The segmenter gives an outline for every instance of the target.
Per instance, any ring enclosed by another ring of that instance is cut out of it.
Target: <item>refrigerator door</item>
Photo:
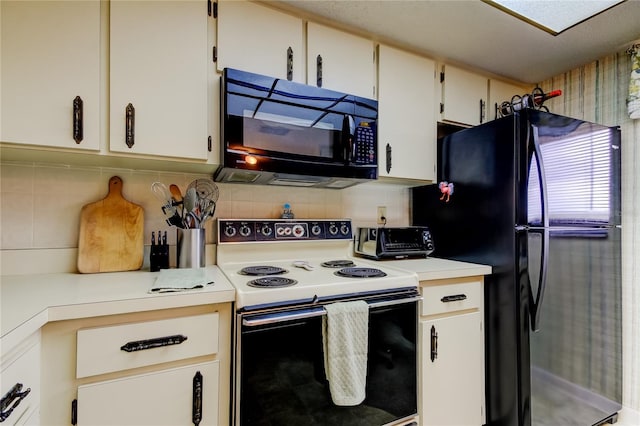
[[[531,424],[536,426],[568,424],[595,425],[615,417],[621,407],[622,389],[622,367],[620,243],[621,229],[616,227],[584,230],[584,234],[560,232],[550,232],[546,288],[538,332],[530,333],[531,391]],[[539,232],[530,232],[528,236],[529,272],[534,294],[540,268],[543,241]]]
[[[533,227],[582,228],[606,227],[620,224],[621,207],[620,202],[620,130],[553,114],[533,110],[527,112],[530,122],[529,142],[528,211],[528,225]],[[545,209],[547,213],[546,221],[544,215]]]

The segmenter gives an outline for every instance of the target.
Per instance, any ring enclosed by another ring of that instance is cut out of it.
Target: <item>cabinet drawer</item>
[[[218,349],[218,334],[219,320],[218,313],[199,315],[94,328],[82,329],[77,332],[77,364],[76,377],[79,378],[172,361],[217,353]]]
[[[5,415],[11,410],[9,416],[4,420],[6,425],[23,425],[33,415],[39,405],[40,387],[40,344],[37,343],[5,365],[5,360],[3,359],[1,375],[0,392],[4,402],[8,403],[7,409],[3,407],[2,414]],[[13,394],[10,394],[13,389]],[[4,400],[5,397],[9,399]]]
[[[482,284],[480,280],[468,281],[468,282],[437,285],[428,285],[421,288],[423,297],[421,311],[421,315],[430,315],[446,313],[470,309],[479,309],[482,305],[483,298],[482,289]]]

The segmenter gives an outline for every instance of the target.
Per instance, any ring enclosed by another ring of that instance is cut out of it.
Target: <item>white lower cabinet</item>
[[[29,337],[19,344],[10,349],[0,346],[3,351],[1,360],[0,389],[2,400],[1,404],[0,421],[7,425],[39,425],[40,387],[40,333],[38,332]]]
[[[225,425],[229,424],[230,378],[231,307],[229,303],[218,304],[52,322],[45,325],[42,331],[42,393],[41,418],[49,424],[106,425],[130,426],[151,425]]]
[[[421,346],[419,365],[419,383],[420,395],[419,402],[420,424],[424,426],[478,426],[484,424],[484,355],[482,281],[482,277],[469,280],[447,280],[422,283],[423,300],[419,325],[419,338]]]
[[[154,425],[187,425],[191,424],[210,425],[218,425],[218,397],[219,361],[204,363],[96,383],[78,387],[78,409],[77,413],[78,425],[119,425],[123,426]]]

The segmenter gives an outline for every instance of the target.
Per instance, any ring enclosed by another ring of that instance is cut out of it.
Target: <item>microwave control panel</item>
[[[377,161],[375,153],[376,145],[376,141],[374,128],[369,126],[368,123],[362,123],[356,128],[353,152],[353,162],[357,164],[377,164]]]

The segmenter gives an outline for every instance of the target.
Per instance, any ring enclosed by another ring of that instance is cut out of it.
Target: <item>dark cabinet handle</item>
[[[119,348],[123,351],[128,352],[133,352],[155,348],[167,346],[180,344],[187,340],[187,337],[182,335],[174,335],[170,336],[129,342]]]
[[[391,145],[387,143],[386,148],[386,172],[389,173],[392,167],[392,149]]]
[[[431,349],[430,353],[431,361],[434,362],[436,358],[437,360],[438,344],[438,335],[436,331],[435,326],[432,325],[431,330]]]
[[[73,101],[73,138],[76,143],[80,144],[83,139],[83,102],[80,96],[76,96]]]
[[[199,425],[202,419],[202,412],[203,390],[203,377],[199,370],[197,371],[193,379],[192,414],[192,421],[195,426]]]
[[[0,401],[0,423],[7,419],[11,415],[13,411],[20,403],[30,393],[31,389],[29,388],[22,392],[23,384],[17,382],[2,398]]]
[[[441,298],[441,302],[445,303],[457,301],[462,301],[467,299],[467,296],[464,294],[458,294],[456,295],[443,296],[445,297]]]
[[[135,108],[130,102],[125,109],[125,126],[126,130],[125,137],[126,144],[130,149],[134,145],[135,141]]]
[[[321,56],[322,55],[317,55],[316,61],[317,69],[317,87],[322,87],[323,81],[322,70],[323,64],[322,66],[323,60]]]
[[[288,47],[287,52],[287,79],[288,81],[292,81],[293,77],[293,51],[291,47]]]

